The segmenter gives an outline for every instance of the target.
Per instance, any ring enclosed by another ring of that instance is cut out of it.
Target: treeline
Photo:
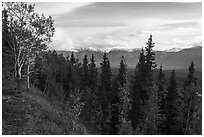
[[[39,88],[42,93],[48,97],[55,103],[60,106],[65,110],[68,109],[72,111],[65,111],[65,113],[69,113],[84,124],[91,133],[96,134],[139,134],[143,135],[154,134],[202,134],[202,121],[201,92],[202,88],[198,85],[193,62],[191,64],[189,68],[189,73],[186,78],[182,87],[178,87],[176,80],[175,70],[172,70],[171,76],[169,80],[165,77],[161,65],[159,68],[155,62],[155,54],[153,50],[154,45],[151,34],[149,38],[145,49],[142,49],[139,57],[139,61],[136,65],[135,72],[131,79],[127,79],[127,66],[123,55],[121,59],[119,71],[117,76],[112,76],[111,65],[106,53],[104,53],[100,68],[96,68],[94,56],[89,57],[85,55],[82,63],[75,57],[73,52],[69,57],[65,57],[55,51],[46,50],[46,44],[50,42],[54,32],[53,21],[51,17],[47,18],[34,13],[34,6],[23,3],[6,3],[7,9],[2,10],[2,43],[2,65],[3,85],[6,81],[11,85],[17,83],[13,90],[18,92],[22,92],[21,87],[25,83],[27,87],[27,92],[29,92],[31,86]]]

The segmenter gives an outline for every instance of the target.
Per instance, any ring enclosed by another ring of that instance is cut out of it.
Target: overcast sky
[[[53,42],[49,45],[52,49],[63,50],[67,50],[79,48],[91,48],[103,50],[109,50],[113,48],[119,48],[128,49],[144,47],[150,34],[152,34],[156,50],[164,50],[174,48],[184,48],[201,45],[202,39],[202,3],[161,3],[157,2],[153,3],[148,2],[144,3],[117,3],[115,2],[111,3],[107,2],[99,3],[79,3],[81,2],[73,3],[68,2],[66,3],[57,3],[51,2],[49,3],[35,3],[36,12],[41,13],[43,12],[46,15],[51,15],[54,19],[56,32],[53,38]]]

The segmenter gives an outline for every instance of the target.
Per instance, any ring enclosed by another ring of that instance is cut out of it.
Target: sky
[[[35,11],[39,13],[43,13],[48,16],[49,15],[53,17],[56,31],[52,41],[49,45],[50,49],[63,50],[74,50],[80,48],[93,49],[97,49],[105,51],[108,51],[112,49],[132,49],[145,47],[149,36],[151,33],[153,36],[153,40],[155,43],[155,50],[167,50],[173,48],[188,48],[194,46],[200,46],[202,43],[202,3],[188,3],[150,2],[140,3],[142,2],[103,2],[89,3],[75,2],[77,3],[69,2],[40,2],[35,4]]]

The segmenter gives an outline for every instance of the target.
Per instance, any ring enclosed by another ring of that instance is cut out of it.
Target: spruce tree
[[[145,57],[144,50],[142,47],[140,54],[138,65],[138,69],[140,72],[144,71],[145,72],[146,70],[146,66]],[[144,73],[144,74],[145,74],[145,73]]]
[[[124,84],[126,84],[127,80],[127,67],[124,56],[122,56],[121,59],[119,71],[118,78],[121,88],[122,86],[123,88]]]
[[[141,92],[139,93],[138,93],[143,104],[147,99],[148,101],[148,94],[146,90],[144,89],[146,88],[149,81],[148,82],[147,76],[148,78],[147,73],[148,75],[147,71],[147,67],[145,57],[143,48],[142,48],[139,59],[139,61],[136,68],[135,73],[135,85],[136,83],[138,90]]]
[[[163,116],[163,121],[161,121],[161,122],[158,126],[159,129],[158,129],[160,133],[164,134],[164,129],[165,131],[164,126],[165,115],[166,103],[166,98],[165,83],[165,73],[164,75],[162,68],[162,64],[159,69],[158,80],[157,87],[158,85],[158,109],[160,110],[159,114],[162,118]]]
[[[88,90],[89,84],[89,73],[88,62],[87,55],[85,55],[83,60],[82,69],[81,79],[80,83],[81,83],[80,89],[82,93],[82,97],[81,101],[85,103],[82,111],[81,116],[83,120],[85,123],[90,122],[92,116],[91,115],[93,108],[92,103],[93,105],[92,100],[94,99],[92,95],[93,95],[91,90],[89,88]]]
[[[72,67],[76,62],[76,60],[73,52],[72,51],[70,60]]]
[[[111,95],[110,107],[111,105],[111,118],[109,123],[110,125],[110,130],[109,134],[114,135],[118,133],[118,127],[117,127],[119,123],[119,99],[118,94],[120,90],[120,85],[117,77],[114,77],[113,79],[111,92],[110,97]]]
[[[140,129],[142,130],[143,128],[141,127],[143,122],[145,122],[149,112],[144,109],[144,107],[149,108],[151,108],[151,106],[149,102],[154,101],[156,106],[158,102],[157,98],[152,97],[151,95],[152,91],[148,91],[152,89],[153,89],[154,82],[153,75],[156,69],[155,56],[153,49],[155,43],[153,43],[152,39],[152,35],[150,35],[150,37],[148,40],[147,45],[145,48],[145,54],[143,48],[142,49],[140,54],[139,61],[136,67],[134,77],[131,88],[132,102],[132,108],[130,116],[131,116],[132,124],[134,128]],[[158,112],[160,111],[155,111],[155,113]],[[157,95],[157,93],[154,94]]]
[[[89,90],[88,95],[89,93],[88,98],[88,102],[89,102],[88,104],[91,109],[90,112],[90,121],[93,126],[98,126],[97,124],[99,123],[100,124],[97,112],[98,108],[100,104],[100,103],[97,96],[97,70],[95,62],[94,56],[92,53],[92,56],[90,60],[91,61],[89,65],[88,64],[89,70],[88,85],[90,89]]]
[[[112,86],[112,99],[111,103],[112,107],[112,114],[111,112],[112,117],[110,121],[111,127],[111,132],[109,133],[113,134],[117,134],[119,131],[117,130],[119,130],[117,126],[119,125],[119,108],[123,105],[121,101],[119,104],[119,100],[120,100],[118,95],[119,95],[120,90],[123,89],[124,85],[126,85],[127,81],[127,66],[123,55],[121,58],[121,59],[119,71],[118,76],[114,78]]]
[[[88,62],[87,55],[85,55],[83,60],[82,69],[82,73],[81,80],[80,85],[81,83],[80,89],[82,90],[86,90],[88,87],[89,82],[88,84],[89,75]]]
[[[139,59],[139,61],[137,65],[139,74],[140,74],[141,82],[143,82],[143,84],[147,84],[148,83],[147,79],[148,81],[147,77],[148,73],[147,72],[147,67],[145,55],[143,48],[142,48]]]
[[[110,126],[108,121],[110,120],[109,117],[110,112],[109,108],[111,107],[110,104],[112,98],[111,93],[111,80],[112,74],[110,66],[110,63],[106,53],[104,53],[102,63],[100,63],[101,67],[101,79],[100,96],[99,94],[100,98],[100,102],[103,114],[103,118],[104,120],[102,126],[102,130],[103,134],[109,134]]]
[[[64,92],[66,100],[68,100],[69,96],[74,89],[75,82],[74,75],[75,75],[74,72],[74,68],[71,64],[71,61],[67,59],[66,62],[65,67],[65,71],[63,79],[63,84]]]
[[[146,100],[148,100],[148,95],[145,86],[147,82],[146,79],[146,69],[145,58],[144,51],[142,48],[142,51],[141,51],[138,64],[136,66],[133,82],[132,80],[131,84],[131,88],[130,86],[132,101],[132,109],[130,113],[130,115],[132,122],[133,128],[136,128],[138,124],[142,121],[144,114],[143,116],[142,108]]]
[[[66,97],[68,100],[69,95],[73,89],[74,81],[73,74],[74,76],[73,72],[73,68],[70,62],[69,64],[68,62],[67,67],[67,77],[68,83],[67,81],[68,86],[68,90],[66,90],[70,92],[66,92]]]
[[[184,90],[182,96],[182,101],[181,99],[182,105],[182,112],[181,110],[182,116],[182,124],[183,134],[191,134],[192,130],[195,130],[194,127],[195,122],[198,123],[198,119],[196,116],[199,110],[200,104],[200,100],[201,98],[197,95],[201,94],[199,92],[200,87],[197,84],[197,79],[194,75],[195,71],[194,67],[194,63],[192,62],[188,69],[189,71],[187,78],[186,82],[185,80],[185,85]]]
[[[110,91],[111,87],[111,80],[112,74],[110,66],[110,63],[106,53],[104,53],[102,63],[100,63],[101,67],[101,88],[106,91],[108,91],[106,92]]]
[[[140,134],[144,135],[151,134],[149,135],[156,134],[160,134],[160,125],[164,124],[162,122],[165,120],[163,115],[161,115],[160,100],[161,93],[159,97],[159,92],[158,91],[159,86],[155,84],[151,85],[152,86],[143,84],[143,90],[147,92],[146,93],[148,97],[143,103],[141,103],[140,111],[140,115],[141,115],[138,123],[135,128],[135,134]],[[160,70],[160,78],[161,80],[164,76],[161,69]]]
[[[190,135],[201,134],[202,124],[202,115],[201,117],[202,109],[202,99],[201,95],[202,89],[201,87],[192,83],[192,84],[185,88],[187,89],[184,90],[182,104],[180,108],[179,108],[181,116],[180,118],[182,123],[182,134],[186,135]]]
[[[162,119],[163,119],[159,113],[160,113],[160,110],[158,106],[158,96],[157,87],[155,84],[154,86],[148,87],[147,86],[148,95],[149,93],[149,98],[142,107],[143,115],[144,119],[142,119],[142,122],[140,122],[136,129],[136,134],[148,135],[152,135],[159,134],[158,126],[161,124]]]
[[[89,61],[91,61],[89,65],[88,64],[89,70],[89,76],[88,80],[89,82],[89,86],[92,90],[93,91],[97,84],[97,70],[95,62],[94,55],[92,54],[91,60]]]
[[[191,64],[188,69],[189,73],[188,74],[187,79],[185,83],[185,87],[190,86],[191,82],[192,83],[196,85],[197,85],[197,78],[195,76],[195,72],[194,63],[192,60]]]
[[[169,86],[168,85],[167,91],[166,102],[167,100],[166,109],[166,122],[165,127],[167,135],[168,134],[177,134],[178,132],[178,123],[177,119],[178,113],[177,107],[178,105],[177,100],[178,102],[178,94],[177,83],[175,79],[175,70],[173,70],[171,74]]]
[[[119,123],[118,128],[119,126],[118,134],[121,135],[132,135],[134,130],[133,129],[131,121],[128,116],[129,114],[129,112],[132,106],[131,101],[130,94],[126,85],[125,85],[119,90],[118,95],[120,104],[119,109]]]
[[[147,77],[150,82],[152,81],[152,73],[154,69],[155,71],[156,66],[157,66],[155,62],[155,53],[153,51],[154,44],[155,44],[152,39],[152,35],[150,35],[150,39],[149,37],[147,44],[146,42],[147,46],[145,47],[146,53],[145,57],[146,63],[146,71],[147,69],[146,73]]]

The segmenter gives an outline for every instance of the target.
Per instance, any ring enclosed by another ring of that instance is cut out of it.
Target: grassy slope
[[[30,88],[32,89],[28,92],[24,92],[19,94],[9,95],[3,95],[2,100],[2,134],[87,134],[85,127],[73,118],[70,114],[66,114],[56,105],[54,105],[47,99],[43,95],[40,91],[34,88]]]

